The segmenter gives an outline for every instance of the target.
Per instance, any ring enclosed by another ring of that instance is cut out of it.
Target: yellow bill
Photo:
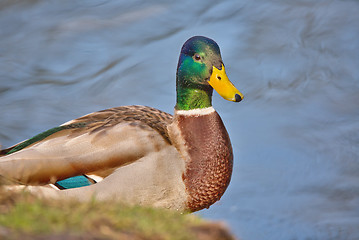
[[[214,65],[213,68],[212,74],[211,76],[209,81],[208,81],[211,86],[225,99],[231,101],[238,102],[242,100],[243,98],[243,94],[237,90],[235,86],[230,82],[225,72],[225,69],[223,63],[222,66],[221,70],[217,69]]]

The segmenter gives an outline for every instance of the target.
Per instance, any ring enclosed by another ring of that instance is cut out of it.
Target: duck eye
[[[197,53],[194,55],[194,59],[197,61],[201,60],[201,56]]]

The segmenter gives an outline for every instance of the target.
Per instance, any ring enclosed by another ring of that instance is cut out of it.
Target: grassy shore
[[[91,201],[84,203],[73,201],[48,200],[40,199],[26,192],[18,193],[11,193],[0,187],[0,239],[68,239],[72,240],[79,239],[113,239],[138,240],[142,239],[157,240],[213,239],[220,240],[234,239],[223,224],[206,222],[206,221],[193,214],[181,214],[173,211],[135,206],[127,206],[117,202],[103,202]]]

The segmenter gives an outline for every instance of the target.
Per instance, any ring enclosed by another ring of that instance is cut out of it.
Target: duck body
[[[89,114],[54,128],[0,152],[0,176],[13,184],[22,184],[34,193],[53,198],[74,198],[86,201],[94,197],[99,200],[118,200],[128,203],[153,206],[191,212],[207,208],[222,197],[231,179],[233,160],[233,154],[230,140],[221,118],[211,105],[212,87],[208,83],[214,72],[203,67],[205,55],[200,56],[202,61],[198,61],[196,54],[206,52],[212,47],[219,53],[219,49],[213,40],[203,37],[194,37],[187,41],[182,49],[177,74],[177,102],[173,116],[169,114],[153,108],[142,106],[128,106],[113,108]],[[200,73],[200,78],[206,78],[201,81],[192,81],[190,74],[195,74],[197,70],[190,70],[182,64],[190,64],[192,59],[199,62],[197,69],[205,68],[208,74]],[[214,70],[221,66],[224,74],[223,62],[216,60],[216,66],[210,63]],[[197,47],[194,41],[205,47],[207,51],[193,50]],[[238,90],[233,92],[231,101],[238,101]],[[68,188],[69,180],[73,185]],[[80,178],[85,184],[79,183]],[[208,47],[208,43],[215,46]]]

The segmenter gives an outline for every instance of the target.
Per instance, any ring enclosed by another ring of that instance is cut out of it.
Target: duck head
[[[219,47],[215,41],[206,37],[200,36],[196,36],[187,40],[182,47],[177,68],[176,80],[177,98],[176,110],[187,110],[200,108],[204,108],[212,106],[212,94],[214,89],[225,99],[231,101],[238,102],[242,100],[243,96],[234,86],[229,80],[225,72],[225,68],[221,56]]]

